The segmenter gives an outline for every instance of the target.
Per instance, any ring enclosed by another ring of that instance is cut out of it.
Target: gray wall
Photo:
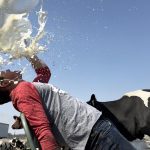
[[[9,125],[10,124],[0,123],[0,138],[5,137],[9,136],[8,135],[8,131]]]

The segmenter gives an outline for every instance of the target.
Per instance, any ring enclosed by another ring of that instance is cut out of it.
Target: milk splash
[[[37,12],[38,20],[39,27],[37,27],[37,32],[34,37],[33,34],[33,27],[31,22],[29,19],[30,12],[39,2],[39,0],[0,0],[0,53],[2,54],[0,57],[0,66],[4,64],[6,64],[10,63],[12,59],[16,59],[21,58],[27,56],[31,56],[41,51],[45,50],[45,46],[39,44],[40,39],[45,35],[45,31],[44,30],[47,19],[47,13],[41,9]],[[7,54],[7,57],[3,55]]]

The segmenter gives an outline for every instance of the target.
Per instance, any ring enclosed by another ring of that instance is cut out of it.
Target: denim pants
[[[92,130],[86,146],[85,150],[135,150],[135,148],[131,145],[129,141],[125,139],[117,129],[109,120],[105,119],[99,119],[94,126]]]

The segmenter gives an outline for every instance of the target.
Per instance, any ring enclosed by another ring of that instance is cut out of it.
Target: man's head
[[[16,84],[21,80],[22,80],[22,76],[20,71],[13,71],[7,70],[5,71],[0,71],[0,91],[7,91],[11,87]]]
[[[0,104],[2,104],[6,103],[10,101],[10,93],[13,88],[18,84],[18,82],[22,80],[22,76],[20,71],[13,71],[8,70],[4,71],[0,71]]]

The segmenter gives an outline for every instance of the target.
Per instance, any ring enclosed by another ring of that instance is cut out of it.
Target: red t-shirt
[[[41,102],[41,100],[40,96],[38,92],[32,83],[24,81],[23,81],[19,83],[15,89],[13,89],[10,95],[14,106],[17,110],[24,113],[30,125],[34,131],[36,136],[37,137],[42,149],[43,150],[56,150],[57,146],[57,144],[54,137],[52,132],[51,127],[49,120],[48,120]],[[45,67],[38,69],[35,70],[37,74],[37,77],[32,81],[36,82],[39,82],[48,83],[49,80],[51,76],[51,73],[48,67],[46,65]]]
[[[45,67],[37,69],[35,71],[37,75],[35,79],[34,78],[33,82],[37,82],[48,83],[50,79],[51,75],[50,68],[49,70],[48,66],[45,66]]]

